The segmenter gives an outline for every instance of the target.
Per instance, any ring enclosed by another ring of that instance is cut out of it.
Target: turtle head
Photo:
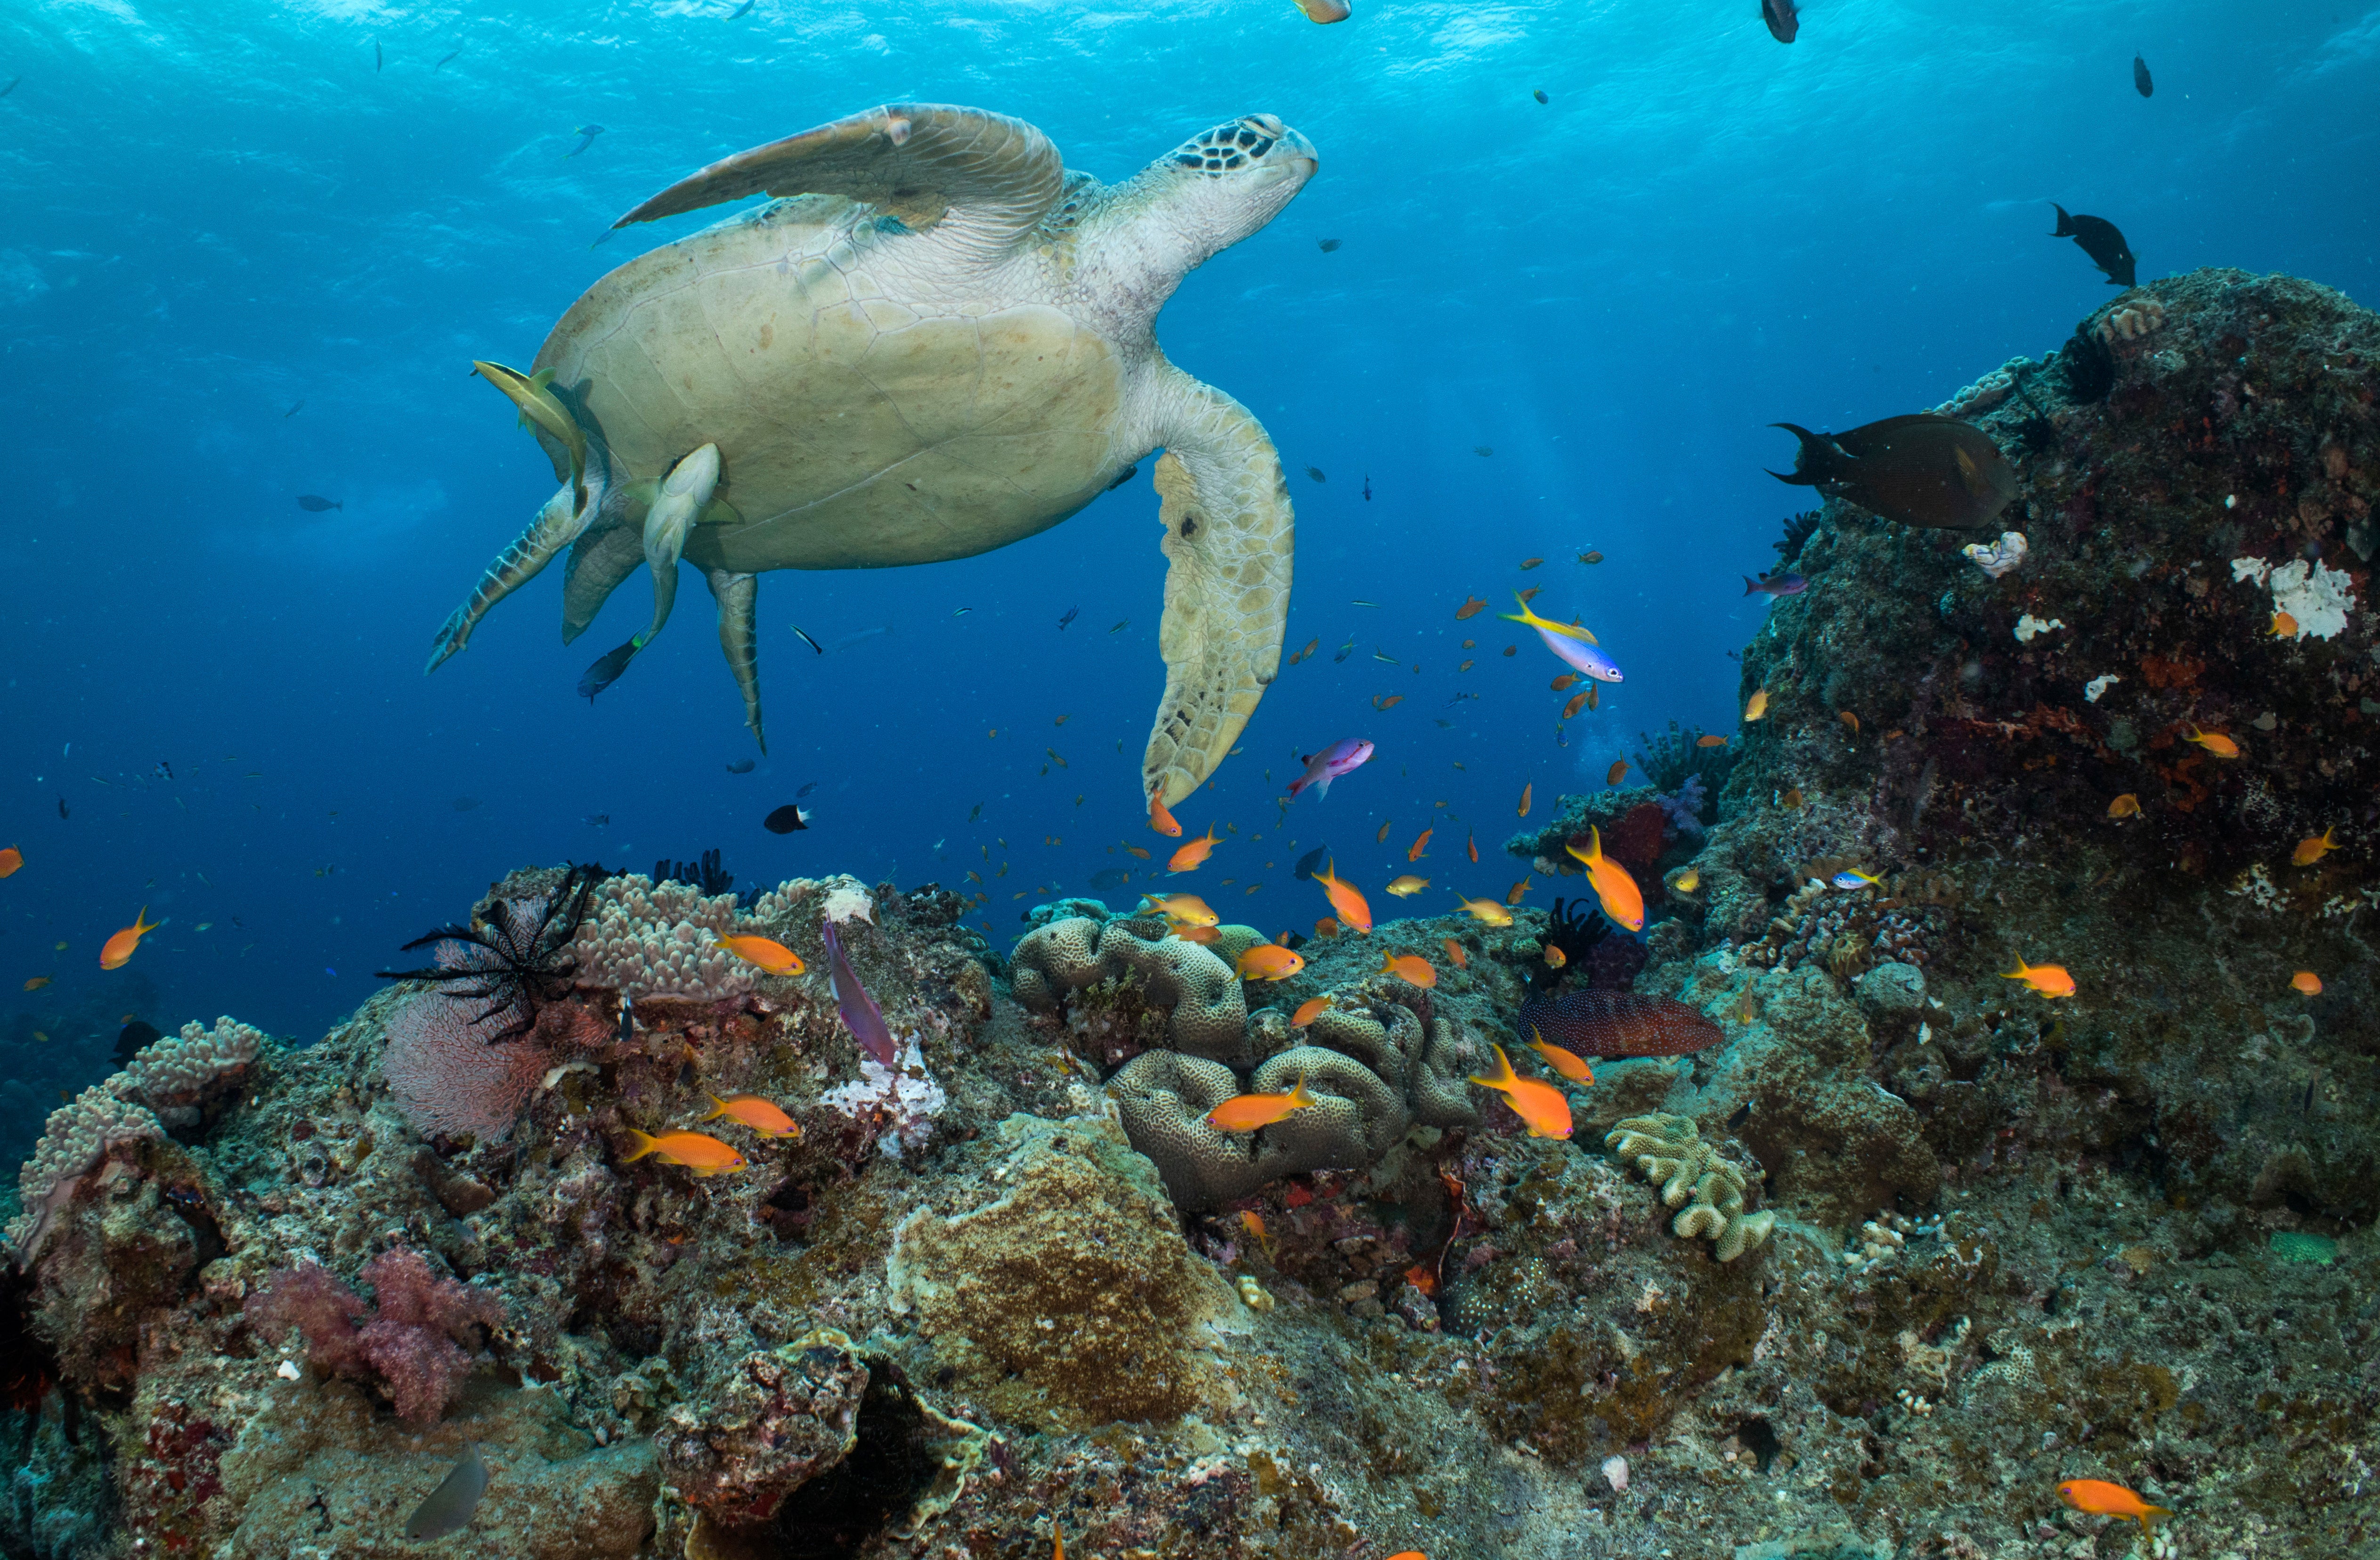
[[[1150,218],[1167,226],[1192,250],[1192,265],[1257,232],[1273,219],[1318,168],[1318,157],[1311,142],[1273,115],[1249,114],[1203,131],[1151,165],[1138,181],[1151,187]]]

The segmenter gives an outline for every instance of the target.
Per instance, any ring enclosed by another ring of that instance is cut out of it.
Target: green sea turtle
[[[1172,805],[1212,773],[1277,673],[1292,575],[1293,512],[1275,447],[1249,410],[1169,363],[1153,335],[1155,316],[1188,271],[1268,224],[1317,170],[1312,144],[1274,116],[1252,114],[1202,132],[1115,188],[1072,170],[1035,127],[979,109],[904,104],[876,108],[716,162],[630,211],[615,227],[767,192],[783,198],[637,258],[596,282],[561,318],[526,374],[488,362],[477,368],[520,407],[564,483],[438,633],[431,670],[464,646],[481,615],[569,546],[563,605],[567,643],[641,562],[651,567],[656,600],[650,625],[591,668],[580,689],[591,695],[621,672],[668,617],[680,556],[704,571],[718,603],[721,638],[756,737],[763,740],[757,676],[756,578],[761,571],[885,567],[966,557],[1034,535],[1080,509],[1162,446],[1154,473],[1169,567],[1160,641],[1167,684],[1143,762],[1145,793]]]

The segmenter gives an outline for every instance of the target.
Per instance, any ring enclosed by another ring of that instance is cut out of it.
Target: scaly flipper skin
[[[467,603],[452,614],[436,637],[425,676],[465,647],[476,624],[501,600],[539,573],[564,548],[577,541],[600,505],[601,494],[587,482],[587,439],[573,416],[552,393],[544,378],[523,375],[498,363],[475,360],[474,371],[520,408],[522,419],[555,439],[566,453],[568,467],[565,484],[540,510],[536,519],[486,568]]]
[[[1278,672],[1293,571],[1293,518],[1277,452],[1254,415],[1224,394],[1173,370],[1170,426],[1154,476],[1165,534],[1160,545],[1170,562],[1159,648],[1168,668],[1167,685],[1143,760],[1144,792],[1174,807],[1209,776],[1229,750]]]
[[[1048,138],[1028,123],[978,110],[937,104],[887,104],[747,151],[705,167],[647,201],[614,223],[616,228],[766,192],[777,196],[832,194],[879,207],[915,231],[931,228],[957,211],[956,223],[986,255],[1004,250],[1035,225],[1058,201],[1065,186],[1062,158]]]
[[[757,576],[714,568],[705,574],[717,603],[720,640],[745,706],[747,722],[765,757],[767,750],[760,707],[758,673]]]
[[[644,560],[641,528],[623,523],[598,530],[591,527],[575,543],[565,571],[563,643],[570,644],[592,624],[611,594]]]
[[[678,566],[688,534],[709,504],[721,478],[721,456],[716,445],[705,443],[676,463],[662,482],[646,513],[641,532],[641,551],[653,582],[654,605],[650,626],[598,661],[581,680],[579,691],[589,700],[623,674],[636,654],[662,630],[672,613],[678,584]]]
[[[566,484],[551,498],[529,526],[488,566],[466,603],[455,610],[436,636],[425,676],[467,646],[469,635],[480,620],[500,601],[534,577],[582,531],[594,506],[591,500],[583,507],[574,504],[575,485]]]

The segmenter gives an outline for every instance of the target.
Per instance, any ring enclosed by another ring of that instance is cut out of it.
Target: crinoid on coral
[[[496,892],[469,926],[447,925],[405,944],[404,951],[434,945],[436,963],[419,969],[377,972],[382,979],[422,981],[437,985],[463,1002],[485,1005],[471,1021],[503,1020],[485,1034],[491,1045],[529,1034],[543,1005],[568,996],[579,964],[570,947],[588,911],[589,896],[608,874],[598,865],[569,867],[556,885],[516,899]]]
[[[1779,555],[1779,568],[1788,567],[1797,560],[1808,541],[1816,531],[1823,518],[1823,508],[1789,515],[1783,523],[1783,534],[1773,545]]]
[[[1659,1113],[1621,1119],[1605,1138],[1606,1145],[1659,1186],[1665,1206],[1681,1210],[1671,1225],[1679,1237],[1710,1238],[1714,1243],[1713,1257],[1724,1263],[1766,1241],[1775,1223],[1775,1213],[1745,1212],[1747,1179],[1742,1170],[1720,1157],[1711,1145],[1700,1140],[1697,1127],[1690,1117]]]
[[[1567,981],[1574,986],[1609,991],[1626,991],[1648,958],[1645,945],[1636,938],[1618,933],[1595,899],[1585,896],[1574,899],[1556,898],[1538,941],[1546,947],[1559,949],[1564,959],[1560,966],[1542,959],[1528,971],[1527,981],[1532,992],[1548,993]]]

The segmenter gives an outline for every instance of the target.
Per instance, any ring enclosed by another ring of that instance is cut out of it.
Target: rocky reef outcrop
[[[1510,848],[1563,898],[1500,927],[1445,917],[1305,942],[1287,980],[1243,984],[1222,957],[1260,934],[1229,928],[1211,948],[1086,900],[1054,904],[1006,958],[963,926],[958,895],[800,880],[752,899],[552,869],[516,871],[451,929],[431,963],[309,1046],[197,1025],[61,1110],[23,1171],[0,1310],[0,1553],[45,1560],[398,1554],[428,1494],[474,1456],[488,1478],[448,1552],[646,1560],[851,1556],[1143,1555],[1953,1557],[2118,1554],[2137,1536],[2058,1501],[2061,1480],[2110,1479],[2169,1508],[2181,1553],[2351,1554],[2371,1542],[2380,1271],[2371,847],[2380,831],[2362,733],[2380,713],[2366,556],[2380,480],[2380,322],[2306,283],[2204,272],[2124,293],[2046,360],[2012,361],[1953,399],[2010,457],[2021,494],[1990,537],[1906,530],[1833,498],[1787,529],[1807,591],[1778,601],[1743,662],[1767,713],[1721,746],[1674,731],[1641,756],[1650,786],[1571,798]],[[1659,997],[1659,1041],[1595,1057],[1593,1083],[1553,1076],[1523,1045],[1523,1010],[1599,1018]],[[1535,1138],[1474,1076],[1497,1044],[1570,1100],[1572,1135]],[[1590,824],[1645,893],[1641,939],[1601,921],[1564,846]],[[1305,1077],[1322,1104],[1251,1135],[1205,1126],[1213,1103]],[[830,922],[895,1048],[862,1051],[822,974]],[[698,1127],[743,1162],[710,1175],[631,1137]],[[808,964],[797,976],[728,961],[720,934],[771,937]],[[800,1130],[770,1137],[709,1115],[737,1093],[773,1102]],[[2021,964],[2070,971],[2071,997],[2007,978]]]

